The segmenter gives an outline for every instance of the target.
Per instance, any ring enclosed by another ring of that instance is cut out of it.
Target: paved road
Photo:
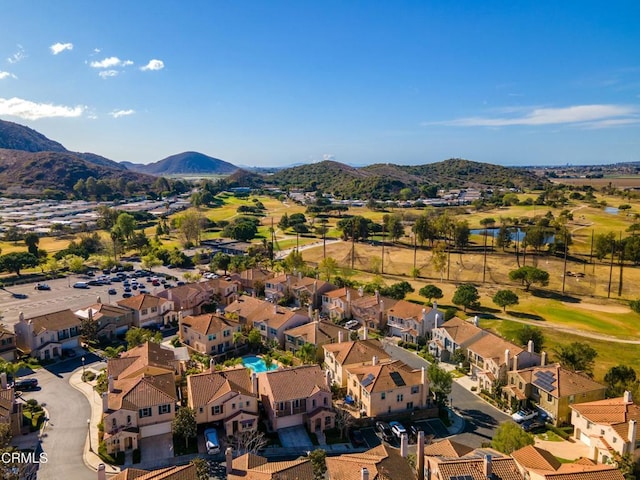
[[[452,386],[452,392],[451,397],[454,408],[467,420],[464,433],[456,436],[456,440],[471,447],[479,447],[486,442],[490,442],[496,429],[500,423],[509,420],[508,416],[481,400],[474,394],[454,382]],[[392,357],[400,360],[414,368],[426,367],[430,364],[426,360],[391,343],[385,341],[385,350],[390,353]]]
[[[90,417],[90,407],[84,395],[69,384],[69,378],[72,372],[81,366],[81,361],[78,357],[50,367],[39,369],[32,376],[38,379],[40,390],[22,394],[25,400],[33,398],[44,405],[49,415],[49,421],[42,440],[43,451],[47,453],[48,460],[47,464],[41,464],[38,477],[42,479],[91,480],[96,479],[96,473],[86,467],[83,461],[83,451],[87,436],[87,421]],[[97,357],[88,354],[84,356],[88,365],[96,361]]]

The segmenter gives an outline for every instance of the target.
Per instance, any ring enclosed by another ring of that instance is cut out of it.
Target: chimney
[[[102,401],[103,413],[106,413],[108,410],[108,393],[106,392],[105,391],[102,395]]]
[[[437,311],[438,305],[437,301],[434,300],[432,303],[432,309]]]
[[[417,480],[424,480],[424,447],[425,439],[423,431],[418,431],[416,451],[417,459],[416,463],[417,475]]]
[[[633,400],[632,395],[630,391],[625,391],[623,397],[623,399],[624,403],[628,404],[633,403]]]
[[[104,463],[100,463],[98,466],[97,473],[98,474],[97,476],[98,480],[106,480],[106,467]]]
[[[254,372],[252,372],[251,377],[251,383],[252,387],[251,392],[252,393],[256,395],[258,394],[258,383],[257,374]]]
[[[441,315],[438,313],[436,313],[435,316],[435,328],[439,328],[441,325]]]
[[[93,310],[90,306],[88,309],[88,319],[89,321],[93,321]]]
[[[172,291],[173,290],[169,289],[167,291],[167,298],[169,301],[173,301],[172,296]]]
[[[313,317],[313,308],[312,304],[309,304],[308,309],[308,316],[311,320]]]
[[[504,356],[504,362],[506,366],[508,372],[509,369],[510,371],[510,353],[509,349],[505,349]]]
[[[534,352],[534,344],[533,340],[529,340],[527,345],[527,349],[528,353],[533,354]]]
[[[344,333],[341,329],[338,333],[338,343],[342,343],[344,340]]]
[[[216,372],[215,371],[215,362],[214,358],[210,358],[210,363],[209,367],[210,373]]]
[[[513,371],[517,371],[519,367],[518,368],[519,358],[519,354],[513,357],[513,362],[512,369]],[[507,365],[507,369],[508,371],[508,367]]]
[[[278,313],[277,304],[278,303],[274,303],[273,309],[273,313],[276,314]]]
[[[298,273],[298,279],[302,280],[301,279],[303,278],[302,273],[300,270]]]
[[[98,294],[97,299],[97,303],[99,304],[103,303],[101,302],[101,298]]]
[[[629,451],[627,452],[633,456],[635,448],[637,432],[637,420],[630,420],[629,422],[628,433]]]
[[[0,386],[2,390],[8,389],[7,388],[8,384],[7,383],[7,375],[5,372],[1,372],[3,373],[0,373]]]
[[[426,324],[427,318],[427,311],[424,307],[422,310],[422,320],[423,325]]]
[[[232,462],[233,460],[233,450],[231,447],[227,447],[225,451],[225,456],[226,472],[227,476],[231,474],[233,470]]]
[[[540,364],[541,366],[545,366],[547,361],[547,354],[544,350],[541,354],[541,360]]]
[[[362,340],[368,340],[368,327],[365,325],[363,329]]]
[[[423,365],[421,368],[421,383],[423,386],[426,385],[427,381],[426,369]]]
[[[364,291],[363,287],[359,287],[358,290],[359,297],[362,297],[364,295]]]
[[[362,467],[361,472],[361,480],[369,480],[369,472],[367,468],[366,467]]]
[[[326,370],[325,371],[325,381],[328,387],[331,387],[331,373],[328,369]]]
[[[400,443],[400,453],[403,458],[406,458],[408,454],[408,437],[407,433],[403,433],[401,436]]]
[[[492,473],[492,459],[491,455],[486,455],[484,456],[483,467],[483,472],[484,476],[488,479],[491,477]]]
[[[24,314],[21,310],[19,313],[19,321],[22,321],[20,322],[24,321]]]
[[[349,287],[345,287],[346,291],[346,301],[348,304],[351,300],[351,293]]]
[[[112,375],[109,375],[108,378],[108,391],[109,393],[113,393],[115,388],[114,387],[114,379]]]
[[[376,289],[374,293],[377,303],[378,302],[380,301],[380,294],[378,289]]]
[[[374,355],[372,358],[372,366],[377,366],[378,364],[378,356]]]
[[[476,314],[476,316],[474,316],[473,323],[474,326],[479,327],[479,318]]]

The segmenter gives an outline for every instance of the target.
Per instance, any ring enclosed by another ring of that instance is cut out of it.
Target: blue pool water
[[[264,360],[262,358],[255,356],[247,356],[243,358],[242,362],[244,366],[249,368],[255,372],[258,373],[266,372],[267,370]],[[277,365],[275,363],[271,365],[269,370],[273,370],[277,369]]]

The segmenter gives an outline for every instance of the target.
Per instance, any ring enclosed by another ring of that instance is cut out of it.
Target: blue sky
[[[330,159],[352,164],[380,163],[425,164],[453,157],[506,165],[596,164],[640,160],[640,1],[385,1],[164,1],[0,0],[0,118],[32,127],[71,150],[93,152],[118,161],[147,163],[191,149],[241,165],[276,166]]]

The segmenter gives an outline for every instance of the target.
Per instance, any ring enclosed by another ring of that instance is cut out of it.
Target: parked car
[[[38,386],[38,380],[34,378],[30,378],[28,379],[16,380],[13,384],[14,389],[20,391],[24,391],[35,390]]]
[[[125,292],[122,294],[123,298],[128,298],[132,297],[132,294],[128,292]]]
[[[111,288],[108,290],[108,294],[111,295],[115,295],[117,294],[117,290],[115,288]]]
[[[381,436],[383,440],[388,441],[392,439],[393,435],[393,433],[389,424],[383,421],[377,421],[375,425],[377,433]]]
[[[35,287],[36,290],[51,290],[51,288],[48,284],[44,283],[37,283]]]
[[[350,320],[345,323],[345,328],[350,329],[352,329],[358,326],[359,326],[359,322],[356,320]]]
[[[407,430],[405,428],[400,422],[396,421],[392,421],[388,423],[394,435],[399,439],[401,438],[402,434],[406,434]]]
[[[87,282],[76,282],[75,284],[74,282],[73,288],[82,289],[88,289],[90,288]]]
[[[527,432],[536,433],[540,433],[546,429],[546,423],[539,419],[534,419],[525,421],[520,424],[522,429]]]
[[[357,430],[351,430],[350,435],[350,439],[353,446],[354,447],[364,447],[368,446],[361,431],[356,429]]]
[[[529,420],[533,419],[538,416],[538,412],[534,410],[518,410],[518,411],[513,414],[512,413],[512,418],[516,423],[520,423]]]
[[[204,431],[204,435],[206,444],[207,454],[215,454],[220,453],[220,447],[217,432],[215,428],[209,428]]]
[[[409,427],[409,439],[413,442],[417,441],[417,438],[420,431],[424,432],[424,428],[420,425],[414,424]]]
[[[102,281],[101,280],[93,279],[95,280],[90,280],[86,283],[90,286],[98,286],[102,285]]]

